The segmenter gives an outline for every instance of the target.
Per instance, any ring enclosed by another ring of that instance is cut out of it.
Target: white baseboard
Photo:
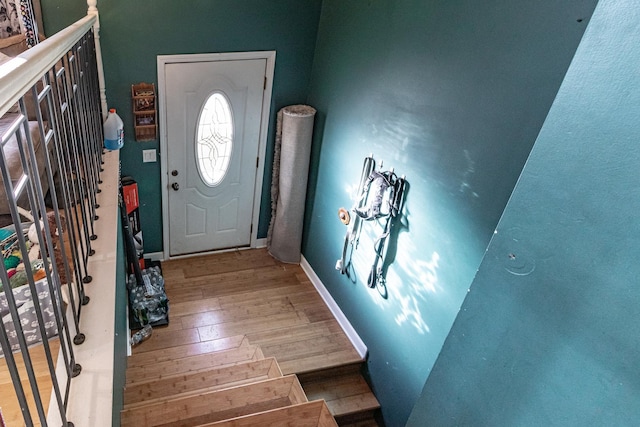
[[[316,274],[304,256],[301,256],[301,260],[300,265],[338,322],[360,356],[365,360],[367,353],[367,347],[348,320],[317,275]]]
[[[149,258],[153,261],[162,261],[166,259],[174,258],[180,258],[180,256],[176,257],[165,257],[164,252],[154,252],[152,253],[145,253],[145,258]],[[260,238],[256,239],[254,248],[263,248],[267,246],[267,238]],[[199,255],[203,254],[190,254],[183,257],[190,257]],[[237,250],[235,248],[230,250]],[[217,252],[223,252],[222,250]],[[209,253],[214,253],[213,251]]]
[[[164,259],[164,253],[162,252],[155,252],[151,253],[146,253],[145,252],[144,257],[152,260],[153,261],[163,261]]]
[[[127,304],[126,311],[126,329],[128,337],[127,340],[127,357],[131,356],[132,354],[132,348],[131,335],[130,331],[131,331],[130,327],[129,310],[129,304]]]

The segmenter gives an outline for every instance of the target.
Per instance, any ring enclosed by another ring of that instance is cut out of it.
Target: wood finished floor
[[[127,359],[129,367],[154,365],[184,358],[234,349],[234,357],[248,359],[255,345],[260,349],[257,359],[274,357],[283,374],[303,374],[362,361],[300,266],[281,263],[272,258],[264,249],[217,254],[188,259],[167,261],[162,264],[167,294],[170,301],[170,324],[165,327],[156,327],[151,338],[133,349],[133,356]],[[24,425],[6,367],[2,361],[0,372],[0,406],[8,426]],[[31,348],[44,403],[48,407],[50,387],[44,358],[39,356],[41,345]],[[53,352],[57,352],[58,340],[51,340]],[[247,356],[241,356],[236,350],[246,348]]]
[[[10,374],[6,364],[6,360],[3,356],[0,360],[0,408],[6,426],[23,426],[24,424],[22,412],[18,401]],[[43,345],[41,344],[29,348],[30,357],[45,414],[47,413],[52,389],[52,385]],[[19,352],[14,354],[22,384],[26,394],[31,416],[35,426],[41,425],[38,415],[22,356]],[[48,341],[52,354],[57,354],[61,345],[56,337]]]
[[[133,349],[133,356],[129,358],[129,365],[150,363],[197,355],[239,347],[245,340],[261,349],[265,357],[275,357],[284,375],[297,374],[358,362],[362,360],[299,265],[284,264],[271,257],[265,249],[231,252],[163,262],[162,267],[167,295],[170,301],[170,322],[168,326],[154,328],[152,337]]]

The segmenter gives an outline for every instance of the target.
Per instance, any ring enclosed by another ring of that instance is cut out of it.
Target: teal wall
[[[39,30],[47,36],[50,36],[87,15],[87,5],[86,1],[76,0],[40,0],[43,18],[44,29]]]
[[[157,83],[156,55],[220,52],[277,50],[271,111],[272,115],[269,134],[258,237],[266,237],[270,213],[270,187],[275,117],[276,111],[286,105],[304,102],[307,95],[321,3],[321,0],[283,0],[273,1],[251,0],[193,0],[185,1],[163,0],[106,0],[98,2],[101,26],[100,38],[103,56],[108,104],[116,109],[125,123],[125,145],[121,152],[122,174],[132,176],[138,183],[141,202],[140,212],[146,252],[162,251],[162,235],[160,163],[142,163],[142,149],[159,149],[159,141],[136,142],[132,125],[131,84],[143,81]],[[86,12],[86,3],[78,0],[42,0],[45,4],[46,21],[45,28],[54,32],[73,22]]]
[[[101,34],[109,103],[124,117],[127,140],[122,153],[123,173],[133,175],[139,182],[142,200],[141,214],[147,252],[161,251],[160,164],[142,164],[142,149],[158,148],[158,142],[136,143],[132,136],[129,92],[131,83],[156,81],[156,54],[254,50],[278,50],[267,165],[271,164],[274,113],[282,106],[306,101],[318,109],[305,217],[304,254],[369,348],[368,371],[388,426],[403,426],[420,394],[471,284],[491,236],[557,92],[597,0],[538,1],[494,0],[482,4],[469,0],[323,0],[232,1],[100,0]],[[354,262],[356,277],[349,279],[334,270],[345,229],[336,216],[338,207],[352,205],[348,187],[356,182],[363,157],[372,152],[409,179],[410,184],[401,221],[394,230],[387,279],[387,299],[364,286],[371,258],[372,233],[366,229]],[[62,28],[85,14],[84,0],[43,0],[46,31]],[[269,214],[268,191],[264,191],[259,236],[265,237]],[[508,320],[518,316],[507,307],[495,314]],[[270,171],[267,167],[264,189],[270,184]],[[452,390],[447,399],[455,400]]]
[[[126,266],[126,260],[122,230],[119,212],[118,214],[116,274],[116,297],[115,318],[114,363],[113,370],[114,374],[113,383],[112,427],[116,427],[120,426],[120,412],[123,408],[124,403],[123,396],[124,391],[127,362],[127,350],[129,331],[127,323],[127,297],[126,284],[127,278],[125,266]]]
[[[640,10],[636,0],[600,0],[582,41],[514,191],[460,313],[409,422],[410,426],[497,425],[520,426],[637,426],[640,419],[639,325],[640,311],[638,213],[640,209],[640,144],[640,79]]]
[[[315,55],[309,103],[318,109],[306,214],[303,253],[369,348],[368,372],[388,426],[404,425],[423,387],[476,272],[495,227],[559,87],[595,5],[595,0],[547,1],[508,0],[478,3],[470,0],[423,1],[409,0],[324,0]],[[406,174],[410,185],[401,223],[396,227],[387,276],[387,299],[364,286],[373,257],[371,234],[367,226],[354,261],[356,279],[350,280],[333,269],[341,250],[345,228],[337,218],[338,207],[351,207],[349,187],[357,182],[363,157],[372,152],[400,174]]]

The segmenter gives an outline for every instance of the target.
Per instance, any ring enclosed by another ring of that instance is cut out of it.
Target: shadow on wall
[[[396,260],[398,245],[397,243],[400,232],[409,232],[409,225],[404,214],[404,200],[409,192],[410,186],[408,182],[404,181],[402,185],[402,194],[399,195],[398,213],[397,217],[390,219],[390,228],[388,231],[388,243],[384,252],[379,252],[382,262],[380,269],[377,287],[379,292],[385,299],[388,298],[388,291],[386,287],[386,279],[389,268]]]
[[[385,280],[377,285],[377,291],[372,290],[369,294],[373,302],[386,310],[396,310],[391,316],[398,326],[408,325],[414,328],[417,333],[422,334],[429,333],[430,329],[420,309],[428,301],[429,297],[437,293],[438,287],[438,270],[440,255],[434,251],[428,259],[417,259],[410,257],[397,257],[399,245],[403,247],[403,253],[420,253],[419,249],[408,239],[401,238],[410,231],[410,214],[407,206],[402,206],[400,213],[395,219],[388,236],[388,246],[383,254],[382,274]],[[353,284],[365,285],[377,256],[376,250],[379,246],[380,239],[384,232],[385,218],[363,222],[358,245],[351,255],[346,275]],[[349,194],[356,194],[351,185],[346,187]],[[396,269],[403,272],[404,277],[402,279],[395,273]],[[405,196],[409,194],[409,188],[407,184]],[[387,304],[383,300],[391,300],[393,304]],[[387,288],[386,283],[391,283]],[[389,267],[395,264],[394,268]]]
[[[306,231],[309,227],[311,213],[314,212],[314,207],[316,199],[316,191],[318,180],[318,168],[317,166],[320,162],[320,156],[324,134],[324,130],[327,114],[316,107],[316,112],[312,140],[312,144],[310,158],[310,163],[307,187],[307,192],[305,209],[304,228]],[[303,233],[302,248],[307,247],[308,233]]]

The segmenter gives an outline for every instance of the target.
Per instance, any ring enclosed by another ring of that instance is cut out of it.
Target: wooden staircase
[[[378,425],[374,418],[375,411],[381,407],[361,373],[361,363],[353,363],[300,374],[298,376],[304,390],[309,400],[321,399],[325,401],[330,412],[335,418],[340,426],[377,427]]]
[[[380,406],[360,374],[358,363],[301,374],[303,385],[296,374],[284,375],[275,358],[264,356],[260,347],[254,346],[244,337],[237,347],[204,354],[168,359],[161,351],[155,359],[148,353],[129,357],[124,394],[125,405],[121,415],[121,426],[172,427],[213,426],[265,426],[269,425],[330,426],[344,425],[377,426],[371,414]]]
[[[217,255],[186,261],[163,263],[163,273],[171,307],[172,318],[169,326],[155,328],[152,337],[134,349],[134,354],[128,358],[121,425],[153,427],[184,426],[332,426],[369,427],[378,426],[373,415],[379,408],[378,402],[361,374],[363,362],[299,266],[285,265],[273,260],[266,252],[258,250]]]

